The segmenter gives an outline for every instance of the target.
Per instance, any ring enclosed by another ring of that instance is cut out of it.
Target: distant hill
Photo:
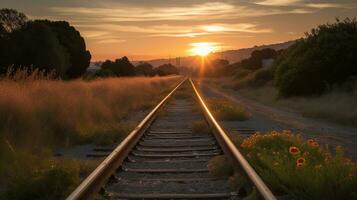
[[[212,58],[222,58],[227,60],[231,63],[234,63],[246,58],[248,58],[250,55],[254,50],[258,50],[266,48],[271,48],[276,50],[285,49],[291,45],[296,41],[288,41],[288,42],[273,44],[267,45],[255,46],[251,48],[247,48],[235,50],[231,50],[220,52],[215,53],[211,53],[210,56]],[[180,60],[180,66],[185,66],[192,67],[198,65],[196,64],[200,62],[200,57],[196,56],[189,56],[185,57],[181,57]],[[151,64],[155,67],[156,67],[163,64],[169,63],[170,61],[169,59],[156,59],[152,60],[149,60],[144,62],[148,62]],[[176,64],[176,58],[171,58],[171,62],[172,64]],[[133,64],[137,64],[142,61],[133,61]]]

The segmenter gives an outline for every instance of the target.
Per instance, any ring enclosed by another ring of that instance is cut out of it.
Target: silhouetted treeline
[[[112,77],[135,76],[156,76],[154,75],[163,76],[170,75],[179,74],[179,72],[178,68],[171,64],[164,64],[155,68],[149,63],[145,62],[139,63],[136,67],[130,62],[128,58],[124,56],[123,58],[117,59],[114,61],[107,60],[101,64],[101,69],[96,72],[94,76],[105,77]]]
[[[91,57],[90,52],[86,50],[85,42],[83,38],[77,30],[67,22],[63,21],[59,21],[39,20],[29,21],[25,15],[13,9],[0,9],[0,73],[5,73],[10,66],[14,70],[25,68],[30,68],[37,69],[57,74],[60,77],[65,79],[76,78],[80,76],[85,72],[89,65]]]
[[[264,60],[273,59],[275,59],[279,53],[273,49],[267,48],[265,49],[259,50],[255,50],[252,52],[250,57],[242,60],[240,62],[234,63],[226,67],[224,74],[229,75],[230,75],[234,74],[237,70],[240,71],[244,70],[249,71],[254,71],[259,69],[263,67],[263,64]]]

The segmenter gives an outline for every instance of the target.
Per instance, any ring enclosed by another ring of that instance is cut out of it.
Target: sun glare
[[[210,53],[218,49],[217,43],[209,42],[200,42],[198,43],[193,43],[191,44],[192,48],[190,50],[193,55],[206,56]]]

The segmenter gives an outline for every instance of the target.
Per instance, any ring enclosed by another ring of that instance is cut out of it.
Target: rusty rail
[[[75,200],[94,199],[95,195],[99,192],[102,187],[113,174],[116,170],[122,163],[126,157],[130,152],[145,131],[150,125],[157,115],[157,114],[160,109],[167,101],[172,95],[187,79],[184,79],[143,119],[140,123],[110,154],[81,184],[67,197],[67,200]]]
[[[224,152],[229,155],[232,160],[241,167],[249,179],[253,184],[264,199],[269,200],[276,200],[276,198],[270,190],[255,171],[244,157],[240,151],[238,150],[222,128],[215,119],[212,114],[209,110],[198,91],[195,86],[195,85],[191,79],[189,80],[193,88],[200,105],[201,105],[206,120],[211,128],[214,135]]]

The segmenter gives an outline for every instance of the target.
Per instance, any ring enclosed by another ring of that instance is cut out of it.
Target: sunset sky
[[[257,45],[281,42],[299,38],[307,31],[319,24],[334,21],[335,17],[354,17],[357,13],[357,5],[356,0],[332,0],[328,1],[312,0],[241,0],[221,1],[196,0],[67,0],[0,0],[0,8],[14,8],[26,14],[31,19],[65,20],[69,22],[79,30],[86,40],[87,46],[92,54],[92,60],[112,59],[126,55],[133,60],[182,56],[195,54],[191,49],[197,48],[197,44],[208,43],[214,46],[213,51],[244,48]]]

